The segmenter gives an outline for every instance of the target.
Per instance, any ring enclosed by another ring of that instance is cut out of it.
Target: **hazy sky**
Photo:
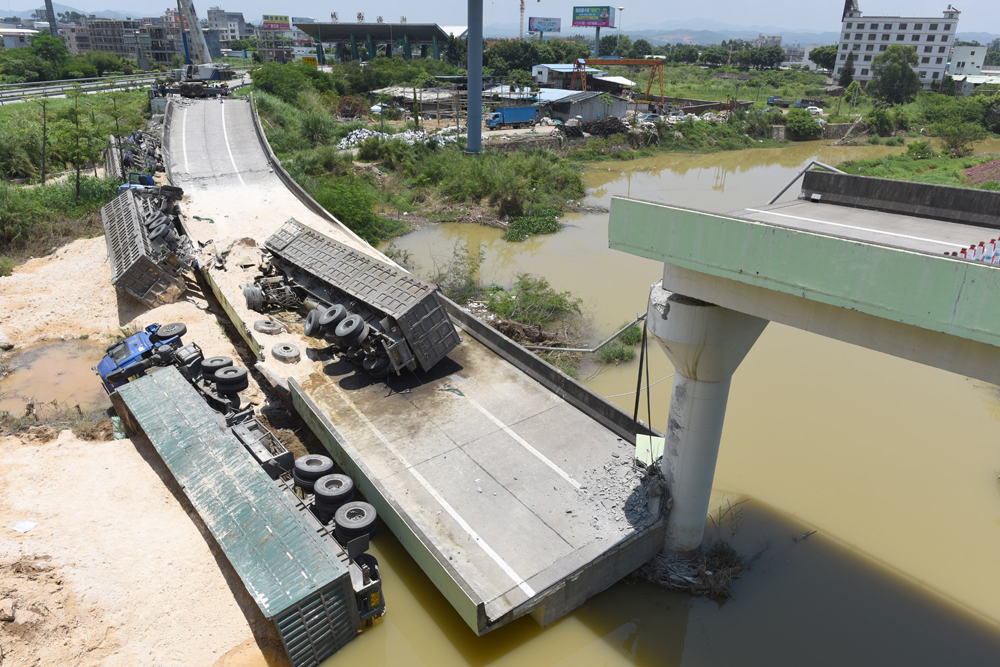
[[[622,27],[626,30],[640,30],[669,21],[704,19],[742,26],[769,25],[811,32],[838,31],[844,0],[715,0],[711,2],[664,2],[660,0],[618,0],[624,8]],[[256,23],[264,13],[310,16],[328,22],[330,11],[337,11],[342,22],[354,20],[358,11],[365,12],[367,21],[373,21],[380,13],[386,22],[397,21],[402,14],[411,22],[430,22],[442,25],[466,25],[468,3],[458,0],[414,3],[409,0],[356,1],[348,3],[313,0],[197,0],[196,8],[202,17],[210,5],[218,4],[231,11],[242,11],[247,20]],[[872,15],[940,16],[949,3],[936,0],[858,0],[862,13]],[[959,32],[1000,32],[1000,3],[996,0],[977,0],[954,3],[962,11]],[[579,3],[550,0],[525,0],[525,17],[534,16],[563,18],[564,32],[572,30],[570,23],[573,5]],[[518,0],[484,0],[484,24],[518,24],[520,4]],[[136,11],[136,2],[128,0],[56,0],[64,4],[90,11],[105,9]],[[155,13],[157,8],[155,1],[141,4],[143,13]],[[15,9],[24,3],[17,0],[6,0]],[[169,0],[159,0],[163,7],[176,6]]]

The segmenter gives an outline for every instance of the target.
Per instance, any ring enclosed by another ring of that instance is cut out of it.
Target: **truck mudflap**
[[[152,204],[157,198],[151,191],[141,195],[132,190],[126,190],[101,209],[101,213],[112,272],[112,284],[121,291],[133,297],[148,307],[174,302],[187,289],[181,273],[191,268],[195,260],[193,245],[187,236],[178,233],[173,215]]]

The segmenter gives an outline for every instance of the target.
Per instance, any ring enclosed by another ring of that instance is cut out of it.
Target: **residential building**
[[[939,17],[864,16],[858,7],[856,0],[846,0],[838,46],[837,64],[834,75],[838,76],[846,62],[848,54],[853,52],[855,57],[855,70],[854,79],[865,86],[871,79],[873,59],[887,50],[888,46],[895,44],[915,48],[919,63],[914,67],[925,89],[930,89],[935,82],[940,83],[946,72],[948,58],[955,36],[961,12],[950,5]]]
[[[2,44],[4,49],[11,49],[27,47],[29,44],[29,38],[38,32],[34,30],[14,28],[4,28],[0,30],[0,37],[2,37]]]
[[[135,35],[144,25],[142,21],[136,20],[101,19],[91,16],[87,21],[91,45],[90,50],[112,52],[120,57],[134,59],[138,57],[138,48],[145,45]],[[126,39],[126,32],[130,35]]]
[[[778,46],[782,46],[782,35],[766,35],[760,34],[758,38],[752,42],[752,47]]]
[[[157,26],[153,25],[146,27],[150,40],[150,47],[149,58],[154,65],[162,65],[169,66],[174,56],[179,55],[183,58],[183,46],[179,37],[176,38],[168,33],[167,29],[163,25]]]
[[[575,65],[571,64],[540,64],[532,67],[532,77],[535,83],[552,88],[568,89],[572,82]],[[586,73],[588,80],[592,77],[601,77],[606,76],[606,72],[586,66]]]
[[[977,75],[981,74],[984,61],[988,46],[955,46],[952,52],[952,56],[948,74],[953,76],[962,75]]]
[[[186,19],[175,9],[167,8],[165,12],[163,19],[164,24],[166,27],[179,29],[180,28],[186,29],[189,27]]]
[[[216,6],[209,9],[207,15],[209,29],[217,30],[222,48],[229,48],[229,42],[238,39],[242,39],[249,36],[244,17],[242,12],[228,12]]]
[[[75,55],[91,50],[90,33],[88,26],[79,26],[75,24],[66,24],[59,28],[59,33],[63,38],[68,50],[70,54]]]

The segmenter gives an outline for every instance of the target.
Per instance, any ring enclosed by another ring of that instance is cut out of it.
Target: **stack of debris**
[[[396,134],[390,134],[362,128],[353,131],[346,137],[338,143],[338,149],[347,149],[355,147],[364,141],[371,138],[377,138],[383,141],[394,140],[402,141],[412,146],[418,143],[436,142],[441,143],[456,143],[457,137],[454,133],[454,128],[447,128],[432,134],[419,130],[409,130]]]
[[[607,137],[618,134],[627,134],[629,131],[629,127],[622,119],[612,116],[606,117],[584,122],[580,125],[583,131],[593,136]]]

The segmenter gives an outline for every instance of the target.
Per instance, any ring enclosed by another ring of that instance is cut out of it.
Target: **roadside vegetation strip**
[[[982,163],[977,166],[964,169],[963,175],[967,184],[974,187],[979,187],[985,189],[1000,190],[1000,159],[995,159],[988,162]]]
[[[870,160],[846,161],[838,165],[839,169],[851,174],[873,177],[912,181],[932,184],[995,190],[1000,189],[1000,161],[994,156],[981,156],[960,158],[934,151],[928,141],[918,141],[909,144],[906,153]],[[974,178],[969,180],[968,173],[978,174],[977,169],[990,164],[995,165],[986,171],[981,179]]]

